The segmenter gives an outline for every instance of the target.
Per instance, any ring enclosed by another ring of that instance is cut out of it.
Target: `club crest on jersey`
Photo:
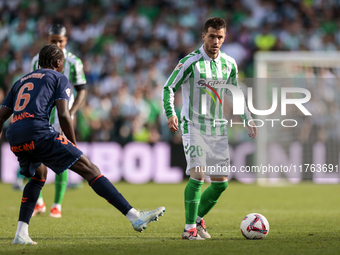
[[[183,65],[182,63],[179,63],[176,67],[175,69],[176,71],[181,69]]]
[[[227,68],[224,66],[222,70],[222,73],[225,74],[227,73]]]
[[[68,88],[67,90],[66,88],[66,92],[68,96],[69,98],[70,96],[71,90]]]

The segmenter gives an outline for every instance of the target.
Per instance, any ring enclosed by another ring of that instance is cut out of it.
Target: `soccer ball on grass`
[[[267,235],[269,231],[269,224],[266,218],[262,215],[258,213],[251,213],[244,217],[241,223],[240,228],[242,235],[247,239],[264,239]]]

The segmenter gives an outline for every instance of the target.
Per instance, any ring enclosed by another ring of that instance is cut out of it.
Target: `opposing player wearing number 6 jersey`
[[[86,81],[82,61],[72,53],[66,50],[65,46],[66,46],[68,40],[66,28],[60,24],[52,24],[48,31],[47,43],[56,45],[62,49],[65,58],[63,74],[67,77],[70,82],[70,97],[69,104],[70,114],[72,119],[81,105],[85,101],[86,95],[85,85]],[[54,202],[50,210],[49,217],[59,218],[62,216],[61,212],[61,208],[67,185],[68,179],[68,171],[66,170],[55,177],[55,193]],[[37,202],[33,215],[39,214],[45,212],[46,207],[41,193]],[[61,131],[56,108],[52,109],[50,121],[54,128],[59,132]],[[34,71],[40,68],[38,63],[39,57],[39,53],[32,59],[31,66],[31,71]],[[74,98],[74,89],[76,91],[76,95]]]
[[[184,193],[185,207],[185,227],[181,238],[192,240],[203,240],[211,237],[207,231],[203,218],[214,206],[221,195],[228,185],[229,149],[228,151],[227,122],[223,114],[223,97],[226,93],[232,100],[231,90],[235,87],[239,88],[237,81],[237,66],[234,59],[220,51],[226,32],[226,22],[220,18],[211,18],[206,21],[202,35],[204,44],[197,50],[191,53],[181,60],[165,84],[163,91],[163,107],[168,120],[167,125],[172,132],[178,132],[178,121],[174,108],[174,93],[181,87],[183,106],[181,113],[181,124],[183,144],[187,162],[187,173],[190,177]],[[256,138],[257,130],[253,123],[252,118],[245,105],[245,114],[240,117],[252,126],[246,126],[250,129],[249,138]],[[201,195],[201,188],[206,174],[210,176],[211,184]],[[226,88],[230,85],[230,89]]]
[[[101,175],[100,171],[77,147],[71,118],[69,113],[68,102],[70,95],[70,85],[68,79],[62,74],[64,59],[64,55],[61,49],[55,45],[45,45],[39,52],[39,64],[42,69],[28,74],[16,82],[5,99],[0,109],[0,132],[4,123],[13,113],[13,119],[7,131],[7,137],[13,153],[17,156],[21,169],[21,174],[31,179],[25,186],[22,197],[17,230],[13,244],[36,244],[28,235],[28,225],[40,192],[45,182],[47,175],[47,166],[57,174],[59,174],[68,168],[82,176],[99,196],[104,198],[130,220],[134,229],[139,232],[145,229],[147,224],[159,218],[165,210],[163,206],[148,212],[140,212],[134,209],[116,189],[107,178]],[[64,136],[57,132],[49,122],[51,111],[54,106],[57,106],[59,120]]]

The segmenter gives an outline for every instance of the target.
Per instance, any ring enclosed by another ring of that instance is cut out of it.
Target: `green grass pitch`
[[[185,183],[173,185],[164,185],[151,183],[143,185],[133,185],[122,182],[115,185],[118,189],[130,202],[134,207],[142,209],[152,209],[163,205],[167,208],[164,216],[157,222],[151,223],[143,233],[138,233],[133,230],[127,219],[103,199],[99,197],[86,185],[79,189],[67,191],[63,206],[63,217],[59,219],[49,218],[47,212],[31,219],[29,232],[31,237],[39,245],[11,245],[15,233],[21,197],[21,192],[12,190],[11,185],[0,184],[0,193],[2,197],[0,201],[0,254],[32,254],[36,255],[69,254],[93,255],[98,254],[280,254],[340,254],[340,185],[318,185],[307,183],[282,187],[261,187],[254,185],[246,185],[231,181],[228,188],[212,211],[205,218],[208,230],[213,239],[202,241],[190,241],[181,239],[184,223],[184,211],[183,194]],[[239,227],[244,216],[253,212],[261,213],[267,218],[270,224],[270,232],[265,240],[246,240],[241,234]],[[52,205],[54,193],[54,185],[49,184],[44,187],[43,192],[47,208]],[[207,187],[206,183],[203,188]]]

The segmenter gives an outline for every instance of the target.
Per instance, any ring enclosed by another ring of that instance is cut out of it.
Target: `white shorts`
[[[228,176],[230,172],[230,161],[228,141],[228,136],[212,136],[202,135],[196,132],[192,132],[187,134],[183,134],[182,139],[185,154],[187,163],[186,174],[190,175],[189,169],[196,168],[203,166],[203,172],[206,172],[206,175],[211,175]]]

